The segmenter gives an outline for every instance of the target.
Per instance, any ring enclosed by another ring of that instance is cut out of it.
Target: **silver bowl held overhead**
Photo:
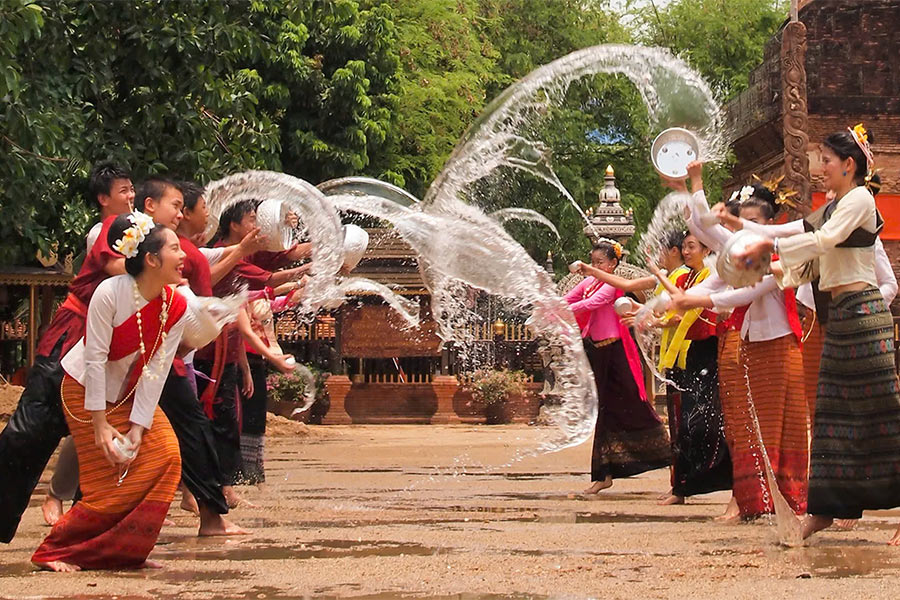
[[[729,285],[735,288],[748,287],[756,284],[768,273],[771,261],[771,255],[763,256],[758,263],[751,265],[739,265],[735,255],[742,253],[749,246],[765,239],[762,235],[746,230],[741,230],[732,235],[726,243],[718,256],[716,266],[718,276]]]
[[[651,149],[651,158],[654,168],[663,176],[670,179],[683,179],[688,176],[687,169],[688,164],[700,158],[700,143],[695,134],[684,128],[674,127],[662,131],[653,142]]]

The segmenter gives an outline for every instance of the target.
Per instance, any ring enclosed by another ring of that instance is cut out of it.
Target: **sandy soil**
[[[228,539],[197,539],[195,519],[173,505],[170,514],[176,525],[165,527],[152,557],[165,563],[161,571],[58,573],[34,572],[27,559],[49,529],[41,523],[39,503],[46,485],[42,482],[13,544],[0,547],[0,598],[254,598],[365,597],[380,600],[423,597],[465,600],[512,600],[528,597],[659,599],[710,598],[893,598],[900,587],[900,550],[885,545],[900,518],[900,511],[867,514],[856,532],[824,532],[808,548],[783,549],[776,546],[773,526],[766,521],[731,526],[710,522],[729,498],[725,492],[692,499],[686,506],[659,507],[655,498],[668,487],[668,473],[659,471],[616,483],[612,489],[593,499],[574,493],[586,486],[590,445],[503,465],[518,450],[534,447],[547,430],[522,426],[384,426],[376,427],[310,427],[314,435],[273,438],[268,443],[268,482],[264,488],[242,488],[257,507],[234,510],[233,519],[254,530],[251,536]]]
[[[0,383],[0,426],[5,425],[14,411],[18,403],[19,398],[24,388],[19,386]]]

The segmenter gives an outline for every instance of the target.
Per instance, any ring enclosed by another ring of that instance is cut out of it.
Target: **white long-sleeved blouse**
[[[85,335],[65,356],[61,362],[64,371],[85,387],[85,411],[105,410],[108,404],[116,404],[127,391],[128,377],[140,355],[140,348],[119,360],[109,360],[109,354],[115,329],[149,303],[142,296],[137,302],[134,291],[134,279],[129,275],[118,275],[105,280],[97,287],[88,307]],[[154,413],[183,332],[185,319],[180,318],[171,327],[150,362],[150,370],[155,377],[141,376],[135,389],[130,421],[146,428],[151,428]],[[142,316],[142,329],[157,332],[160,326],[159,320]]]

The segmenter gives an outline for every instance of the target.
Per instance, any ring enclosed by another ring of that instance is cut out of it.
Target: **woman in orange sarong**
[[[88,569],[134,568],[149,565],[147,558],[157,539],[181,475],[179,447],[171,426],[157,404],[185,327],[186,300],[171,286],[180,282],[184,256],[175,232],[161,226],[155,226],[149,216],[136,212],[119,216],[109,229],[109,245],[125,257],[126,275],[114,276],[99,285],[89,303],[85,335],[63,358],[62,403],[78,455],[83,499],[62,517],[33,555],[32,562],[39,567],[57,571]]]

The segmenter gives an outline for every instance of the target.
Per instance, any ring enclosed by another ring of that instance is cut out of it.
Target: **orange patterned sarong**
[[[807,310],[803,325],[804,338],[802,350],[803,358],[803,365],[806,397],[809,409],[810,431],[812,431],[814,420],[820,365],[824,342],[824,331],[820,324],[815,311]]]
[[[759,421],[759,427],[778,487],[792,509],[799,514],[805,513],[808,488],[808,406],[806,401],[801,351],[795,335],[788,335],[777,339],[759,342],[741,342],[741,362],[746,365],[749,382],[749,390]],[[733,441],[734,493],[742,516],[747,518],[774,512],[764,472],[764,460],[757,438],[750,408],[750,399],[745,392],[743,400],[738,399],[735,410],[731,413]]]
[[[140,567],[153,549],[181,477],[181,464],[178,441],[170,424],[160,408],[156,409],[152,428],[145,431],[137,456],[131,463],[127,474],[118,486],[118,470],[107,461],[101,449],[94,444],[93,428],[90,422],[82,423],[74,419],[89,420],[91,414],[84,409],[85,388],[67,374],[62,383],[62,396],[68,425],[76,446],[80,470],[80,483],[83,499],[64,515],[33,555],[32,561],[38,563],[58,561],[76,565],[84,569],[107,569]],[[132,403],[130,399],[107,415],[107,421],[123,435],[129,430]]]

